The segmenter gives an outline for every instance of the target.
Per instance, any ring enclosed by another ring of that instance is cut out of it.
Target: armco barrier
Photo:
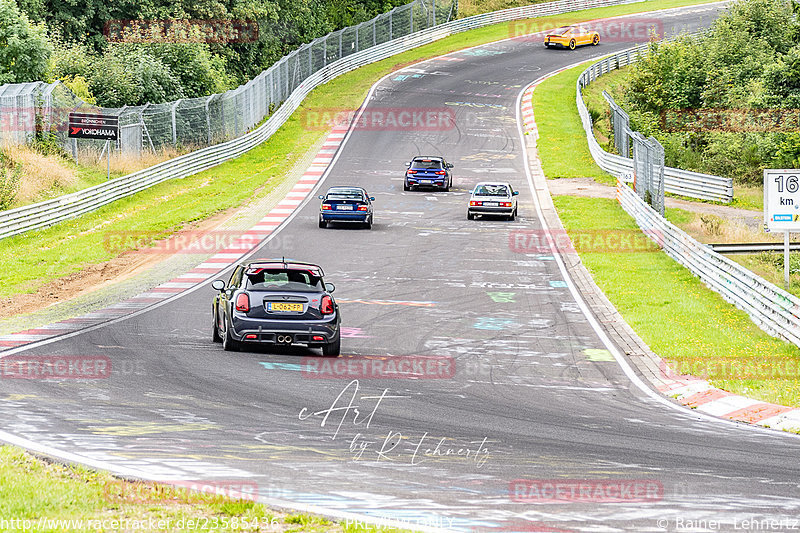
[[[800,299],[777,287],[699,242],[660,216],[627,185],[621,177],[617,180],[617,200],[648,236],[658,235],[657,242],[669,256],[687,268],[702,280],[704,284],[730,302],[747,313],[756,325],[769,334],[800,346]]]
[[[553,2],[511,8],[452,21],[393,40],[353,54],[329,64],[304,80],[268,120],[257,129],[236,139],[198,150],[132,174],[74,193],[28,206],[0,212],[0,239],[45,227],[82,215],[119,199],[139,192],[165,180],[186,177],[238,156],[267,140],[291,115],[310,91],[340,75],[360,67],[460,32],[493,24],[605,6],[635,3],[643,0],[558,0]]]
[[[589,146],[590,152],[597,163],[602,169],[619,178],[624,178],[633,173],[633,160],[606,152],[599,144],[594,135],[591,118],[582,97],[581,90],[600,76],[618,68],[635,63],[646,50],[648,45],[641,45],[610,56],[587,68],[578,78],[576,88],[576,101]],[[678,169],[665,166],[665,191],[673,194],[707,200],[730,202],[733,198],[733,188],[732,179]]]

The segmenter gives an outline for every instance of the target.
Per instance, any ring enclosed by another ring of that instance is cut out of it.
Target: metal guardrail
[[[579,76],[576,86],[577,91],[576,100],[580,117],[587,136],[590,152],[598,165],[604,170],[617,177],[624,179],[633,172],[633,159],[606,152],[600,145],[594,135],[591,118],[582,97],[581,90],[600,76],[618,68],[635,63],[646,50],[648,45],[644,44],[612,55],[589,67]],[[733,184],[731,179],[669,167],[664,168],[664,187],[666,192],[682,196],[729,203],[733,198]]]
[[[626,185],[622,178],[617,179],[617,198],[621,205],[636,221],[640,228],[672,258],[684,266],[701,279],[706,286],[718,293],[726,300],[747,313],[756,325],[769,334],[800,346],[800,299],[779,288],[694,239],[659,215],[638,197],[636,193]]]
[[[784,252],[784,244],[781,242],[760,242],[756,243],[729,243],[709,244],[705,245],[718,253],[725,254],[745,254],[774,251],[775,252]],[[790,243],[790,251],[800,251],[800,242]]]
[[[460,32],[493,24],[605,6],[635,3],[643,0],[559,0],[552,2],[511,8],[452,21],[371,47],[328,64],[305,79],[266,122],[252,132],[227,142],[201,149],[126,176],[71,194],[27,206],[0,212],[0,239],[49,226],[85,214],[121,198],[129,196],[166,180],[186,177],[207,169],[244,153],[266,140],[280,128],[311,90],[349,71]]]

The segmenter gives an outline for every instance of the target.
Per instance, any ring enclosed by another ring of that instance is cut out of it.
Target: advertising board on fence
[[[119,120],[118,116],[112,115],[107,115],[83,113],[70,113],[68,116],[68,138],[75,138],[92,139],[99,140],[114,141],[118,140]]]

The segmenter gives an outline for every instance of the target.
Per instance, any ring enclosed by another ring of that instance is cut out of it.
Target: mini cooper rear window
[[[254,273],[247,273],[247,288],[255,290],[271,290],[288,291],[315,292],[323,290],[321,278],[314,276],[308,271],[295,270],[261,269]]]

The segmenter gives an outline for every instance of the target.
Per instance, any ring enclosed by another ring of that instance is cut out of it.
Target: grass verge
[[[335,523],[316,515],[276,512],[248,498],[238,500],[190,490],[194,483],[179,487],[148,482],[126,482],[105,473],[98,473],[76,466],[67,466],[38,459],[19,449],[9,446],[0,446],[0,530],[77,531],[190,531],[199,530],[222,531],[244,531],[345,533],[388,531],[398,533],[402,530],[363,526],[359,524]],[[225,493],[231,491],[236,495],[254,487],[245,484],[238,489],[226,482],[219,487]]]
[[[537,87],[533,94],[533,107],[539,134],[537,145],[544,173],[549,178],[563,178],[590,177],[601,183],[610,184],[615,183],[615,178],[598,167],[590,152],[574,96],[577,79],[591,62],[587,62],[551,77]]]
[[[188,178],[166,182],[71,221],[60,224],[52,228],[3,240],[0,261],[4,267],[0,272],[0,298],[23,292],[33,292],[45,283],[68,275],[90,264],[102,263],[123,252],[122,247],[109,251],[103,245],[103,235],[108,232],[137,231],[157,232],[165,237],[196,221],[202,220],[222,211],[239,206],[270,191],[284,180],[289,170],[327,132],[306,129],[300,118],[302,112],[296,114],[269,140],[241,157]],[[514,30],[510,23],[502,23],[461,33],[367,66],[342,76],[314,90],[302,105],[305,109],[357,108],[373,83],[383,75],[414,62],[464,48],[507,38]],[[569,20],[574,22],[657,9],[705,3],[700,0],[653,0],[640,3],[586,10],[569,15]],[[534,22],[539,25],[567,20],[565,14],[519,22],[535,31]]]
[[[670,363],[672,368],[708,378],[719,388],[765,401],[800,407],[800,379],[796,370],[800,359],[800,350],[796,347],[767,335],[752,322],[746,313],[737,309],[708,288],[685,268],[660,251],[622,253],[608,252],[581,252],[580,256],[597,284],[628,323],[656,354]],[[608,230],[614,232],[640,231],[635,222],[615,200],[558,196],[554,202],[567,232],[573,235],[585,230]],[[680,213],[670,213],[668,217],[677,223],[686,216]]]

